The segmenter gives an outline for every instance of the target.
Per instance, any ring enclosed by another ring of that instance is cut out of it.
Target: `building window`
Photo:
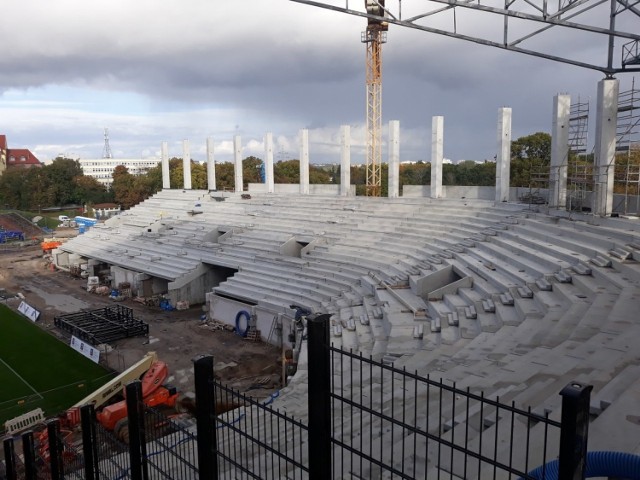
[[[15,158],[14,156],[10,156],[9,159],[10,162],[15,162]]]
[[[25,157],[24,155],[20,157],[20,161],[23,162],[27,161],[26,160],[26,155]]]

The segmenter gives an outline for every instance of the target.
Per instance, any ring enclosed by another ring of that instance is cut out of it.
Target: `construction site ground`
[[[128,338],[113,343],[112,348],[101,360],[110,368],[120,372],[138,360],[148,351],[155,351],[160,359],[169,365],[171,376],[168,382],[187,394],[193,391],[193,358],[202,354],[214,355],[214,369],[217,377],[230,386],[257,398],[264,398],[280,388],[282,354],[280,349],[259,341],[249,341],[228,330],[220,330],[217,325],[200,320],[203,313],[202,305],[192,306],[186,310],[165,311],[157,307],[150,307],[129,299],[119,302],[133,309],[136,318],[149,323],[149,337]],[[0,251],[0,290],[4,297],[22,293],[26,302],[41,313],[37,323],[52,334],[68,343],[68,335],[54,327],[54,319],[56,315],[94,309],[115,304],[109,297],[87,292],[87,280],[72,276],[66,272],[52,270],[43,255],[39,245]],[[13,299],[6,302],[15,310],[22,299]]]

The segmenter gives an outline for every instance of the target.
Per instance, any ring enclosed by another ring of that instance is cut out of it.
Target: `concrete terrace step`
[[[595,419],[589,426],[589,448],[595,450],[608,450],[638,453],[640,449],[640,421],[637,414],[637,406],[640,401],[640,380],[637,380],[623,392],[617,396],[611,406]]]

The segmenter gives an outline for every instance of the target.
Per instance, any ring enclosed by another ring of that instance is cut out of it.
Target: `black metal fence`
[[[300,395],[305,420],[296,418],[266,402],[250,398],[213,379],[213,356],[194,358],[196,403],[195,408],[196,433],[161,413],[143,406],[139,381],[127,385],[128,444],[96,422],[92,406],[82,407],[82,445],[69,444],[55,419],[48,424],[49,441],[46,458],[42,458],[43,446],[35,444],[32,432],[22,434],[23,462],[17,457],[13,437],[3,441],[8,480],[78,478],[93,479],[189,479],[242,478],[271,479],[387,478],[410,479],[469,478],[584,479],[590,387],[573,383],[562,389],[562,413],[537,412],[450,385],[330,346],[328,314],[308,317],[308,389],[288,396]],[[538,468],[557,459],[552,469]]]

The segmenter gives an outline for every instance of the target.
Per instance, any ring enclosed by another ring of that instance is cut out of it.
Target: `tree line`
[[[34,211],[47,207],[71,205],[94,205],[100,203],[115,203],[126,209],[150,197],[162,188],[162,172],[160,163],[142,175],[132,175],[123,165],[115,168],[111,188],[107,189],[95,179],[84,175],[78,161],[58,156],[51,164],[39,168],[8,170],[0,178],[0,207]],[[511,187],[546,186],[551,156],[551,137],[548,133],[539,132],[513,140],[511,147]],[[495,162],[477,163],[473,161],[464,161],[457,164],[443,164],[443,185],[461,185],[494,186],[496,174]],[[431,166],[429,162],[420,161],[413,163],[404,163],[399,166],[400,185],[429,185],[431,178]],[[340,184],[340,165],[329,165],[323,166],[310,164],[309,169],[310,184]],[[275,162],[274,167],[274,183],[299,183],[299,159]],[[262,183],[263,160],[251,155],[242,161],[244,188],[250,183]],[[234,162],[215,163],[217,190],[231,190],[235,188]],[[193,189],[207,189],[207,164],[191,162],[191,180]],[[171,188],[183,188],[183,160],[175,157],[169,160]],[[365,195],[366,165],[352,165],[350,173],[357,195]],[[640,151],[616,159],[617,164],[640,164]],[[384,163],[381,167],[382,196],[388,195],[388,165]],[[582,156],[571,159],[572,164],[589,166],[593,161],[592,156]]]

